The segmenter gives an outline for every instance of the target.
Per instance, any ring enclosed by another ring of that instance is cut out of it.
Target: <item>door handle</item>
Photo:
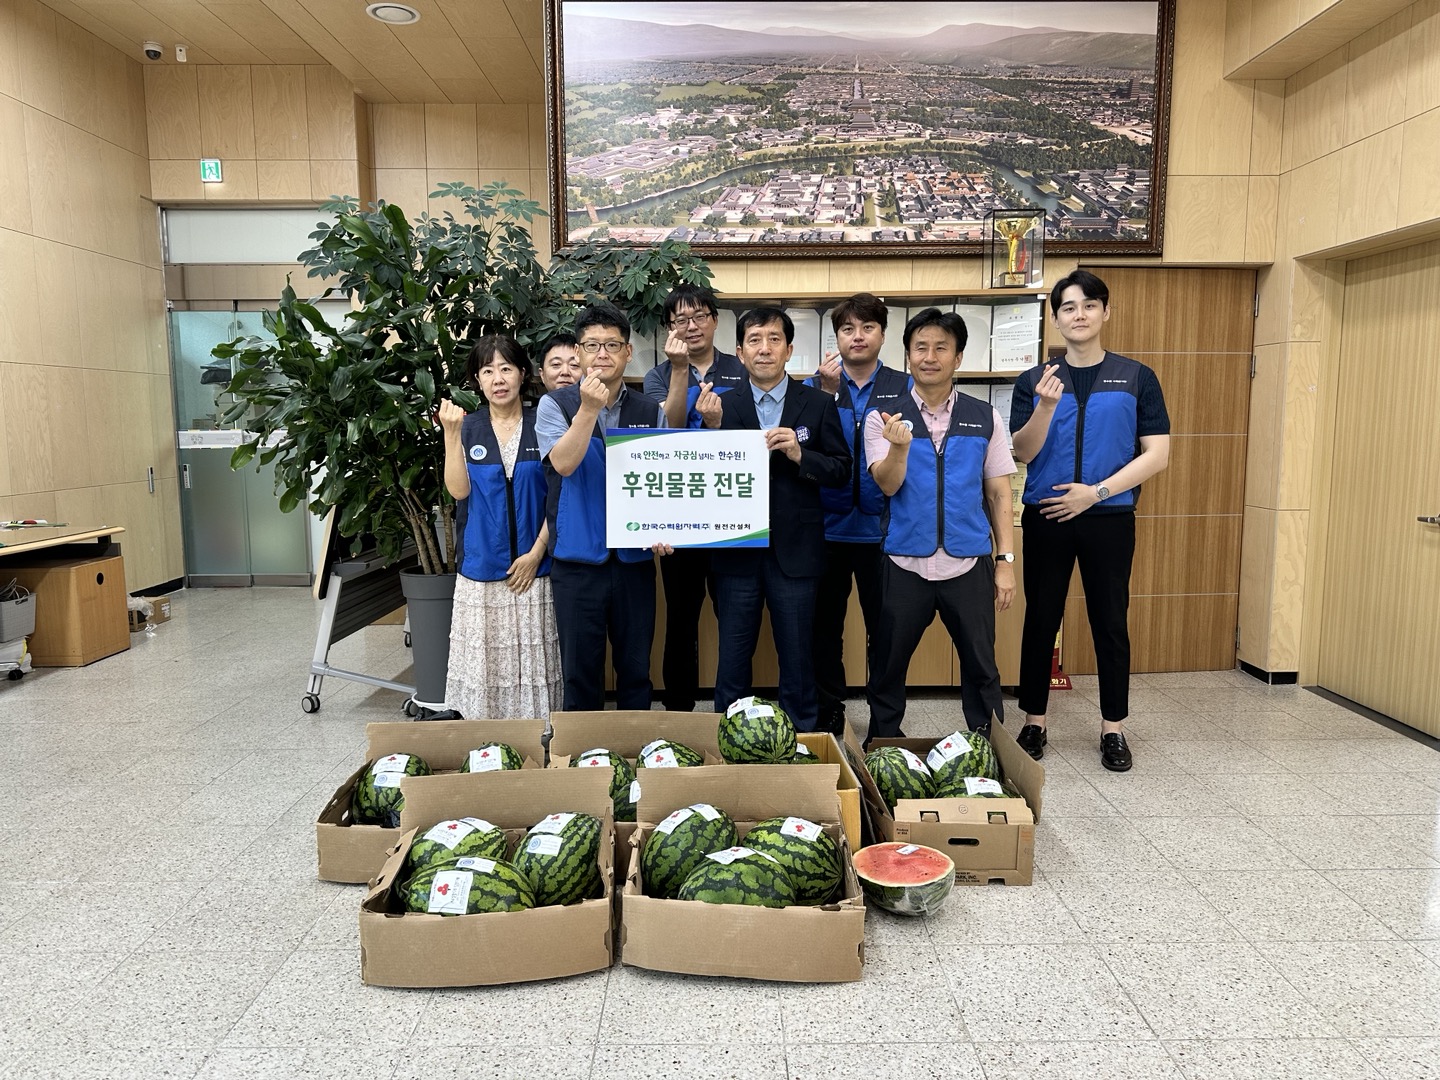
[[[189,490],[191,489],[190,475],[190,467],[187,463],[182,466],[182,482],[184,489]]]
[[[1435,525],[1440,525],[1440,515],[1435,515],[1433,516],[1421,516],[1417,517],[1417,522]]]

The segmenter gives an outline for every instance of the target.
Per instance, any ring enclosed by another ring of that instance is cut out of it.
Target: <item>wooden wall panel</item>
[[[255,115],[250,67],[210,65],[197,68],[200,117],[200,156],[227,159],[254,159],[256,155]]]
[[[1129,620],[1132,672],[1201,671],[1233,669],[1236,656],[1234,639],[1237,616],[1237,597],[1234,593],[1171,597],[1133,597]],[[1063,645],[1064,669],[1071,674],[1093,674],[1096,669],[1093,642],[1081,598],[1073,596],[1067,601]]]
[[[1254,272],[1246,270],[1206,270],[1104,267],[1095,270],[1107,283],[1111,296],[1111,315],[1103,336],[1108,346],[1131,357],[1141,353],[1249,353],[1252,339]],[[1242,222],[1217,221],[1218,228],[1245,227]]]
[[[1123,347],[1112,334],[1106,340],[1115,343],[1116,350],[1152,367],[1160,381],[1171,423],[1172,434],[1198,435],[1243,434],[1247,431],[1250,352],[1212,353],[1205,352],[1167,353],[1133,352]]]
[[[1166,470],[1143,485],[1137,512],[1142,516],[1189,514],[1241,514],[1244,505],[1245,485],[1235,480],[1245,476],[1247,436],[1242,435],[1172,435],[1170,461]]]
[[[306,85],[304,68],[297,66],[258,66],[249,68],[252,88],[254,114],[262,119],[255,129],[254,156],[261,160],[280,161],[303,160],[309,158],[309,146]]]
[[[197,159],[201,156],[200,107],[197,68],[157,65],[144,69],[146,112],[149,154],[152,159]]]

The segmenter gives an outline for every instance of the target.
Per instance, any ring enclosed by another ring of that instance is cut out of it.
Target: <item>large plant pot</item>
[[[405,570],[400,573],[402,591],[407,601],[415,685],[414,703],[421,712],[444,710],[453,599],[456,574],[426,574],[416,570]]]

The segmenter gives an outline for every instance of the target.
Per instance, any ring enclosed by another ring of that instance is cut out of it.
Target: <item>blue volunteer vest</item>
[[[548,483],[547,519],[549,526],[549,552],[555,558],[591,564],[604,564],[612,552],[606,545],[605,453],[604,432],[597,421],[584,457],[572,475],[563,477],[546,461]],[[627,391],[622,402],[618,422],[612,426],[623,428],[656,428],[657,403],[638,393]],[[567,422],[573,422],[580,406],[579,385],[572,385],[552,392],[551,397],[559,407]],[[653,558],[649,549],[618,549],[613,553],[623,562],[645,562]]]
[[[881,515],[884,507],[884,497],[869,471],[866,460],[863,433],[866,419],[871,412],[877,411],[892,414],[898,410],[901,399],[908,399],[914,382],[907,374],[880,365],[874,374],[865,408],[857,413],[849,383],[842,378],[841,387],[835,399],[843,430],[852,434],[852,481],[849,486],[838,488],[821,488],[820,495],[825,514],[825,535],[827,540],[847,542],[876,543],[882,539]],[[820,378],[818,374],[805,381],[806,385],[821,389]]]
[[[1055,485],[1070,483],[1097,484],[1136,458],[1139,382],[1142,365],[1132,359],[1107,351],[1099,366],[1091,392],[1082,403],[1075,394],[1067,364],[1060,364],[1056,373],[1064,387],[1043,446],[1028,468],[1023,500],[1026,505],[1038,504],[1040,500],[1062,494],[1054,490]],[[1103,504],[1108,508],[1134,508],[1137,488],[1114,495]],[[1038,409],[1040,401],[1032,386],[1033,401]]]
[[[894,555],[926,558],[941,549],[955,558],[983,557],[992,553],[991,528],[985,512],[983,489],[984,463],[994,428],[994,413],[989,404],[958,393],[941,451],[937,453],[915,398],[907,393],[899,406],[899,414],[913,425],[905,478],[898,491],[886,500],[884,516],[884,552]]]
[[[519,450],[512,477],[506,478],[499,444],[487,410],[478,411],[465,417],[461,433],[471,490],[464,502],[463,545],[459,572],[468,579],[479,581],[505,580],[509,566],[533,547],[545,519],[547,482],[537,440],[534,408],[523,410]],[[548,575],[550,563],[548,555],[542,560],[536,576]]]

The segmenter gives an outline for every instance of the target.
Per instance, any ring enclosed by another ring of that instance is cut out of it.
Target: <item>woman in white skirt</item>
[[[532,376],[530,360],[511,337],[489,335],[477,341],[467,372],[485,400],[481,409],[470,415],[448,399],[441,402],[439,416],[445,443],[445,484],[452,497],[465,504],[462,553],[454,596],[446,704],[466,718],[547,718],[561,703],[561,669],[549,574],[546,518],[547,481],[536,438],[534,409],[523,407],[522,392]]]

